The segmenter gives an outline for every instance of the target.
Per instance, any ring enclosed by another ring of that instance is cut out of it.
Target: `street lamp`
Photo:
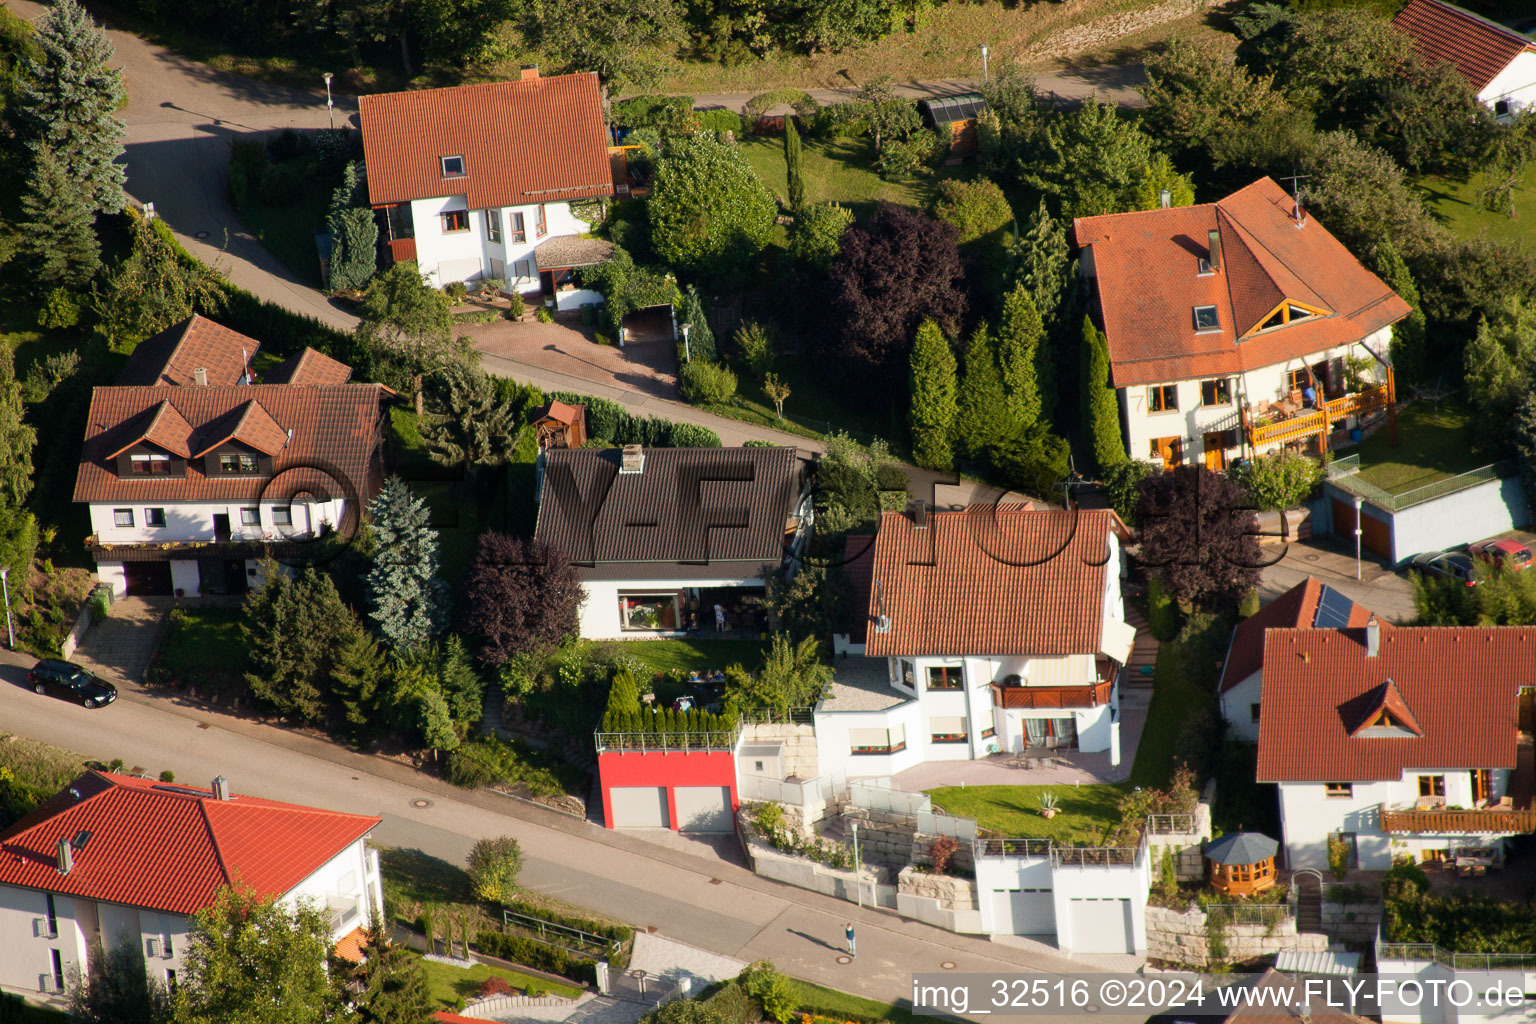
[[[857,905],[862,908],[862,889],[860,873],[860,862],[858,842],[858,821],[851,822],[853,840],[854,858],[854,880]]]
[[[3,592],[3,597],[6,613],[6,619],[9,641],[8,645],[10,649],[15,650],[14,632],[8,593],[8,567],[0,566],[0,592]]]
[[[980,51],[983,62],[983,80],[985,84],[988,79],[988,60],[989,48],[988,44],[984,43],[980,45]]]
[[[331,91],[331,84],[333,77],[332,73],[327,72],[322,75],[326,84],[328,116],[331,128],[334,129],[334,119],[333,110],[334,104]]]
[[[1362,517],[1363,499],[1357,495],[1354,499],[1355,519],[1356,559],[1357,565],[1356,577],[1358,581],[1362,578],[1361,561],[1362,525]]]
[[[681,326],[681,331],[685,349],[685,363],[691,362],[691,352],[688,340],[691,325],[686,323]]]

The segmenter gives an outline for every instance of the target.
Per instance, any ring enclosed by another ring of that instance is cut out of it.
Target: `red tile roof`
[[[550,77],[364,96],[359,104],[370,201],[376,206],[446,196],[464,195],[471,210],[611,195],[613,189],[598,76],[592,72]],[[444,178],[440,160],[446,156],[464,157],[464,175]]]
[[[145,501],[254,500],[264,494],[290,496],[307,487],[333,496],[339,478],[353,490],[339,497],[367,499],[376,483],[373,463],[380,436],[382,387],[373,383],[325,386],[253,385],[218,387],[97,387],[93,392],[81,462],[74,494],[75,501]],[[117,477],[112,456],[147,435],[148,416],[164,403],[178,415],[174,431],[168,425],[151,440],[175,454],[207,450],[207,442],[219,437],[234,437],[273,456],[273,471],[282,478],[276,486],[268,478],[249,476],[206,476],[199,460],[188,461],[185,476]]]
[[[1361,710],[1355,724],[1349,730],[1349,736],[1356,737],[1365,734],[1370,728],[1396,728],[1421,738],[1424,732],[1393,680],[1388,679],[1372,691],[1362,703]]]
[[[548,419],[567,425],[573,424],[584,412],[586,406],[568,404],[552,399],[547,405],[534,413],[533,421],[537,422]]]
[[[1111,510],[1058,511],[1034,510],[1018,505],[974,505],[964,510],[929,512],[927,529],[915,527],[908,513],[884,512],[874,546],[872,591],[865,609],[868,620],[866,655],[989,655],[1098,653],[1105,608],[1105,568],[1108,538],[1112,532],[1125,537],[1125,527]],[[882,610],[891,621],[889,630],[881,633],[872,626]]]
[[[1410,308],[1310,216],[1297,228],[1293,198],[1267,177],[1215,203],[1078,219],[1073,224],[1077,245],[1091,248],[1099,309],[1107,337],[1114,384],[1119,387],[1230,374],[1283,362],[1355,342],[1409,314]],[[1283,299],[1314,307],[1328,313],[1250,335]],[[1221,267],[1214,275],[1198,276],[1197,259],[1208,256],[1210,230],[1221,232]],[[1193,307],[1215,305],[1221,330],[1195,333]]]
[[[1394,27],[1411,37],[1424,60],[1430,64],[1451,63],[1475,91],[1480,92],[1523,50],[1536,51],[1536,44],[1521,34],[1440,0],[1411,0],[1393,19]]]
[[[129,424],[125,424],[117,440],[113,442],[116,450],[108,452],[105,457],[111,459],[143,441],[147,441],[171,454],[186,458],[192,457],[190,445],[194,430],[169,402],[162,401],[138,416]]]
[[[259,341],[234,331],[200,315],[195,315],[138,344],[115,383],[124,386],[195,385],[194,371],[199,368],[206,369],[208,385],[238,384],[247,371],[248,362],[261,346]]]
[[[351,367],[319,352],[307,346],[302,352],[284,361],[261,375],[261,382],[267,384],[314,385],[343,384],[350,381],[353,371]]]
[[[208,790],[92,771],[0,834],[0,883],[179,914],[190,914],[211,904],[219,887],[232,884],[247,886],[264,896],[282,896],[382,821],[377,817],[339,813],[245,796],[219,800]],[[58,841],[89,831],[90,839],[75,853],[71,873],[61,876],[57,869]]]
[[[1398,627],[1381,631],[1378,657],[1366,657],[1364,630],[1270,629],[1265,639],[1257,779],[1261,782],[1342,782],[1396,780],[1405,769],[1512,768],[1516,759],[1518,687],[1529,682],[1529,667],[1536,654],[1536,627]],[[1373,729],[1352,736],[1364,716],[1383,704],[1388,680],[1423,735],[1383,735]]]
[[[870,616],[864,613],[870,606],[874,564],[874,534],[850,534],[845,536],[843,554],[843,569],[849,580],[850,606],[855,612],[850,632],[850,642],[857,644],[865,643]]]
[[[1263,659],[1264,637],[1267,630],[1275,628],[1313,628],[1320,600],[1327,587],[1314,578],[1308,577],[1238,624],[1234,629],[1224,665],[1219,690],[1224,693],[1261,668]],[[1372,615],[1369,610],[1350,601],[1348,627],[1363,627]],[[1383,630],[1391,627],[1383,623]]]
[[[339,958],[355,964],[361,963],[366,959],[363,950],[367,940],[365,927],[359,926],[345,935],[334,944],[333,953]]]

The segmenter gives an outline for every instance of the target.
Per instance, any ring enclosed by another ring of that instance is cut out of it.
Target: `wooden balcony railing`
[[[1520,834],[1536,832],[1536,812],[1531,809],[1489,808],[1467,810],[1419,809],[1391,810],[1382,805],[1380,813],[1382,831],[1388,833],[1460,833],[1483,834]]]
[[[1250,425],[1251,443],[1256,447],[1291,442],[1326,431],[1332,423],[1351,415],[1364,416],[1384,408],[1388,404],[1391,387],[1388,383],[1382,386],[1325,400],[1320,408],[1307,409],[1289,417],[1260,425]]]
[[[418,257],[414,238],[402,238],[400,239],[389,239],[388,244],[393,262],[399,262],[414,260]]]
[[[994,708],[1032,709],[1092,707],[1109,703],[1114,681],[1110,679],[1079,686],[1007,686],[997,682],[990,683]]]

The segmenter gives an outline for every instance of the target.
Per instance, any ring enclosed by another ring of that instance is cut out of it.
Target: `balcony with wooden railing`
[[[1288,402],[1272,403],[1262,413],[1253,406],[1244,413],[1244,425],[1252,446],[1258,448],[1300,441],[1315,435],[1325,438],[1332,425],[1350,416],[1365,417],[1390,407],[1395,394],[1391,379],[1380,386],[1323,400],[1317,407],[1293,410]]]
[[[1390,809],[1383,805],[1380,810],[1382,832],[1390,833],[1427,833],[1431,834],[1458,833],[1490,835],[1505,834],[1522,834],[1536,832],[1536,811],[1529,807],[1520,808],[1496,806],[1470,809]]]
[[[1110,703],[1117,666],[1112,660],[1100,658],[1097,665],[1097,679],[1080,685],[1032,685],[1011,682],[1015,677],[989,683],[994,707],[1006,709],[1050,709],[1095,707]]]

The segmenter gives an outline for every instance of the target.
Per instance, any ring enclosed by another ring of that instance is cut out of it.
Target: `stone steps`
[[[1152,670],[1155,666],[1159,642],[1151,633],[1149,623],[1139,607],[1129,602],[1124,602],[1125,622],[1136,630],[1136,636],[1130,656],[1122,673],[1122,684],[1129,688],[1150,690],[1153,685]]]

